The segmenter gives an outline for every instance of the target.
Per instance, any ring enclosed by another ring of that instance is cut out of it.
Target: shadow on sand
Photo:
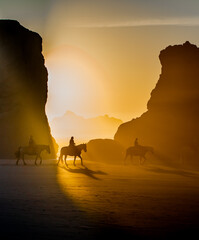
[[[73,169],[69,167],[63,166],[58,166],[61,168],[71,173],[78,173],[83,174],[93,179],[98,180],[102,180],[94,175],[106,175],[108,174],[102,171],[94,171],[90,169],[89,169],[85,166],[81,168],[80,167],[76,169]]]
[[[51,166],[57,167],[57,165],[56,160],[49,160],[43,159],[42,164],[39,164],[39,162],[36,166],[35,164],[35,159],[31,158],[33,159],[26,159],[26,164],[25,166],[21,160],[17,166],[16,163],[16,159],[6,159],[6,160],[4,159],[0,160],[0,167],[6,166],[13,167],[40,167],[38,166],[53,167]]]
[[[152,166],[154,167],[149,167],[145,168],[145,170],[156,173],[165,174],[170,174],[179,175],[185,177],[190,177],[199,178],[199,173],[195,173],[193,172],[180,169],[166,169],[159,167],[158,167]]]

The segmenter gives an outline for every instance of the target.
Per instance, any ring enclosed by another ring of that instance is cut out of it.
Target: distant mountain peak
[[[109,138],[113,137],[116,130],[122,122],[121,120],[116,118],[110,117],[106,114],[102,116],[100,116],[89,118],[85,118],[76,114],[68,109],[63,116],[57,117],[52,120],[51,125],[52,131],[54,132],[53,135],[58,138],[61,138],[61,136],[68,137],[66,136],[74,135],[80,138],[88,139],[89,140],[95,138]]]
[[[77,116],[75,113],[69,110],[67,110],[64,115],[65,116]]]

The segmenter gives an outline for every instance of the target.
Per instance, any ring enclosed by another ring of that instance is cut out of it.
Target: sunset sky
[[[188,40],[194,44],[199,45],[199,1],[193,0],[81,0],[36,0],[32,1],[26,0],[0,0],[0,15],[2,19],[16,19],[24,26],[39,33],[43,39],[43,52],[49,74],[49,96],[46,109],[50,121],[53,117],[62,115],[68,110],[85,117],[90,117],[107,114],[126,121],[138,116],[145,111],[147,102],[150,97],[150,93],[158,80],[161,69],[158,57],[160,51],[169,45],[181,44]]]

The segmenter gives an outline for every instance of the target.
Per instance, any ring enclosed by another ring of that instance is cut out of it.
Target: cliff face
[[[126,123],[122,124],[115,135],[115,139],[125,146],[133,145],[135,139],[137,136],[141,145],[152,145],[158,154],[165,157],[165,159],[175,161],[180,163],[181,161],[197,162],[199,146],[199,128],[198,124],[199,120],[199,49],[198,47],[187,42],[182,45],[169,46],[165,50],[161,51],[159,58],[162,65],[162,71],[158,82],[154,90],[152,91],[150,100],[148,102],[148,111],[138,118]]]
[[[48,77],[47,70],[44,65],[44,59],[42,53],[42,39],[38,34],[30,31],[20,25],[17,21],[7,20],[0,20],[0,103],[0,158],[14,157],[14,153],[20,145],[27,145],[29,140],[30,135],[32,134],[37,144],[50,144],[52,153],[51,158],[54,154],[53,141],[45,111],[45,106],[47,99],[47,79]]]

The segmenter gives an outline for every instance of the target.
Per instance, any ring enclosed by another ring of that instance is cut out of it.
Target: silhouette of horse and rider
[[[147,152],[149,152],[153,153],[154,151],[152,147],[147,146],[143,146],[138,143],[138,138],[136,138],[134,142],[134,146],[132,146],[128,148],[127,148],[125,157],[124,162],[126,165],[126,161],[129,155],[131,159],[132,162],[134,156],[139,156],[140,158],[139,162],[140,164],[140,165],[144,163],[146,161],[146,157],[145,156]]]
[[[29,141],[29,145],[27,146],[21,147],[21,145],[15,153],[17,159],[16,164],[17,165],[18,165],[20,158],[23,162],[25,166],[26,164],[24,157],[26,155],[34,155],[36,156],[35,161],[35,165],[37,165],[37,160],[39,157],[40,161],[40,166],[42,162],[41,152],[45,150],[50,154],[50,149],[49,145],[38,145],[34,140],[32,135],[31,134]],[[75,162],[77,157],[79,157],[81,161],[81,165],[83,166],[83,160],[81,154],[81,153],[83,149],[86,153],[87,151],[87,145],[85,144],[76,145],[74,141],[74,137],[72,135],[69,142],[69,146],[65,146],[61,148],[60,153],[60,154],[57,165],[59,165],[60,161],[63,163],[63,155],[64,157],[64,161],[66,166],[68,166],[67,161],[66,163],[67,157],[68,156],[74,156],[74,160],[73,163],[75,167]],[[139,156],[140,158],[140,162],[139,160],[140,165],[144,163],[146,159],[145,155],[148,151],[149,152],[153,153],[154,152],[152,147],[147,146],[143,146],[138,143],[138,138],[136,138],[134,142],[134,146],[132,146],[126,149],[126,154],[124,160],[125,165],[126,161],[129,156],[130,156],[132,162],[134,156]]]
[[[42,162],[41,152],[42,153],[45,149],[50,155],[50,149],[49,145],[40,145],[35,142],[32,135],[31,134],[29,141],[29,145],[27,146],[20,146],[16,152],[15,153],[17,159],[16,164],[17,165],[18,165],[20,158],[23,162],[25,166],[26,164],[24,157],[25,155],[29,155],[36,156],[35,161],[35,165],[37,165],[37,160],[39,157],[40,161],[40,166]]]
[[[60,151],[60,157],[59,157],[57,165],[58,165],[60,161],[63,163],[63,155],[64,157],[65,165],[68,166],[67,161],[66,163],[67,156],[74,156],[74,163],[73,161],[74,166],[76,166],[75,162],[77,157],[79,157],[81,160],[81,164],[83,167],[83,160],[81,154],[81,153],[83,149],[86,153],[87,152],[87,148],[86,144],[75,145],[74,138],[73,136],[72,136],[69,142],[69,146],[62,147]]]

